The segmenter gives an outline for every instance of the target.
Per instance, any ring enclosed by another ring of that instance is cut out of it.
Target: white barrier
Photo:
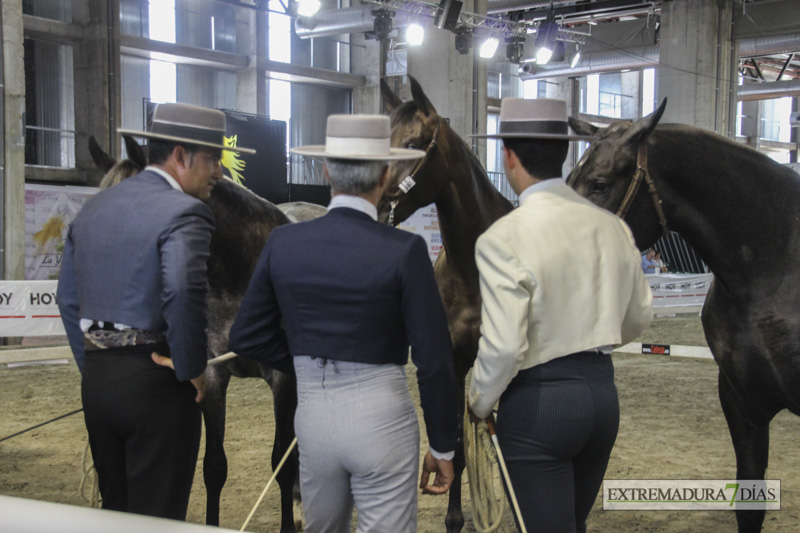
[[[4,496],[0,496],[0,529],[4,533],[50,533],[54,532],[65,533],[139,533],[143,532],[154,533],[192,533],[233,532],[234,530],[126,513]]]
[[[0,337],[6,337],[66,335],[56,302],[57,280],[38,281],[25,280],[19,281],[10,281],[0,280]]]
[[[653,296],[653,308],[664,307],[702,307],[714,274],[647,274],[646,277],[650,285]]]

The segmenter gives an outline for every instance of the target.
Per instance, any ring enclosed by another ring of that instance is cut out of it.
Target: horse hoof
[[[302,503],[298,502],[294,502],[293,511],[295,519],[294,520],[296,531],[300,533],[304,531],[304,513]]]

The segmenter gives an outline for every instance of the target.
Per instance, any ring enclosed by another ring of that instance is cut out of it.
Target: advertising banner
[[[48,280],[57,279],[60,268],[63,245],[69,225],[87,200],[99,190],[91,187],[55,186],[25,184],[25,278],[29,280]]]
[[[0,281],[0,337],[45,336],[66,334],[60,317],[60,313],[56,303],[57,281]]]
[[[436,208],[434,203],[416,211],[413,215],[397,226],[398,228],[415,233],[423,237],[428,245],[429,255],[434,264],[443,245]]]
[[[646,277],[650,285],[653,295],[653,307],[702,306],[713,278],[713,274],[647,274]]]

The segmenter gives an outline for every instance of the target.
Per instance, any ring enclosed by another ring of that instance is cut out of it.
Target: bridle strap
[[[424,156],[420,158],[409,176],[404,181],[409,179],[413,182],[413,178],[422,167],[427,159],[429,154],[436,145],[440,128],[440,123],[437,118],[436,127],[432,139],[426,147]],[[397,198],[406,193],[408,189],[404,190],[400,189],[398,194],[396,194],[390,202],[390,211],[387,223],[389,226],[393,225],[394,219],[394,212],[398,202]]]
[[[416,174],[422,167],[427,159],[428,156],[431,151],[436,145],[439,131],[439,127],[440,123],[438,118],[436,122],[436,127],[433,136],[431,140],[425,149],[425,155],[420,159],[418,161],[409,177],[413,178]]]
[[[666,218],[663,211],[662,204],[656,189],[655,184],[651,178],[647,169],[647,154],[646,141],[639,146],[637,157],[637,167],[630,185],[616,213],[623,221],[631,206],[640,186],[643,180],[647,184],[663,233],[665,237],[669,234]]]

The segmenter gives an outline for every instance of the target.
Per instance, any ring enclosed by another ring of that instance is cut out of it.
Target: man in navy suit
[[[457,439],[457,393],[451,356],[452,350],[445,314],[423,238],[376,222],[376,206],[387,180],[388,161],[423,157],[422,151],[390,148],[389,117],[374,115],[333,115],[328,118],[326,145],[296,148],[292,152],[326,159],[325,173],[331,183],[332,199],[327,215],[316,220],[279,227],[271,234],[259,260],[230,335],[230,348],[238,354],[277,367],[294,367],[297,378],[298,402],[295,423],[300,455],[300,484],[308,533],[349,533],[353,505],[358,511],[358,532],[416,533],[419,426],[408,391],[404,368],[411,345],[430,448],[425,457],[419,487],[427,494],[445,494],[454,478],[452,461]],[[429,485],[430,474],[436,472],[434,483]]]
[[[225,115],[218,111],[180,104],[160,104],[155,110],[150,132],[123,132],[150,138],[149,151],[150,165],[141,173],[97,194],[86,203],[68,230],[58,288],[58,304],[76,362],[82,373],[82,398],[87,429],[104,508],[181,520],[185,519],[198,454],[201,426],[200,402],[205,389],[206,346],[206,266],[214,220],[210,208],[204,204],[220,172],[219,164],[225,130]],[[171,356],[170,368],[159,366],[166,355]]]

